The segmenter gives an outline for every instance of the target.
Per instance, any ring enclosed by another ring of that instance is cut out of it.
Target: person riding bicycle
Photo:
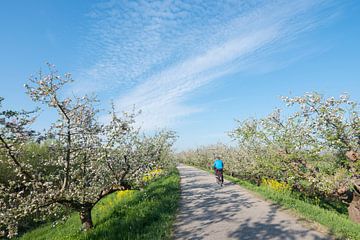
[[[215,159],[213,166],[215,173],[216,176],[218,172],[219,173],[221,178],[221,183],[223,183],[223,170],[224,164],[220,157],[218,155]]]

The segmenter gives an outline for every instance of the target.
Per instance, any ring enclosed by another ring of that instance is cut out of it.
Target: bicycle
[[[216,183],[220,185],[222,188],[223,184],[223,175],[221,170],[215,169]]]

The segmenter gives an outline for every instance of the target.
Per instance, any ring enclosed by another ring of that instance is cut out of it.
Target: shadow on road
[[[277,205],[272,205],[263,222],[253,222],[251,218],[247,218],[239,227],[236,231],[229,233],[228,237],[233,239],[250,240],[258,239],[267,240],[279,239],[290,240],[304,239],[323,240],[330,239],[328,238],[323,238],[311,233],[309,230],[297,230],[287,229],[290,223],[284,220],[273,224],[274,218],[279,208]]]
[[[284,221],[273,221],[279,209],[276,205],[271,205],[264,215],[258,216],[252,216],[252,208],[256,211],[256,207],[263,202],[240,191],[234,190],[235,184],[226,182],[223,188],[217,185],[214,176],[214,181],[209,183],[209,173],[191,168],[186,168],[186,172],[180,166],[181,177],[182,179],[180,209],[175,226],[174,239],[191,239],[195,240],[204,239],[216,239],[212,234],[216,235],[216,231],[227,231],[227,238],[247,240],[260,239],[266,240],[269,239],[312,239],[316,240],[325,239],[315,235],[311,235],[310,230],[297,230],[289,229],[290,222]],[[243,218],[239,220],[239,214],[242,210],[247,212]],[[238,221],[238,228],[232,226],[227,229],[229,224],[233,224]]]

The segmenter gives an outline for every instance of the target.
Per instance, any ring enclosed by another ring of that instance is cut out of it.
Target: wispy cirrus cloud
[[[95,91],[99,92],[110,91],[115,98],[115,104],[118,109],[125,110],[135,107],[142,110],[139,121],[145,129],[150,129],[173,125],[182,117],[204,110],[187,104],[188,96],[198,89],[215,81],[223,81],[223,77],[229,74],[242,71],[263,63],[262,59],[269,56],[305,32],[311,30],[320,24],[335,11],[331,1],[241,1],[235,0],[226,2],[214,1],[154,1],[129,2],[107,1],[97,5],[89,15],[91,26],[90,32],[84,40],[82,63],[85,62],[78,74],[80,79],[78,91]]]

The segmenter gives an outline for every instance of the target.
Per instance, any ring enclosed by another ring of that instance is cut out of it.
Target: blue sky
[[[360,1],[315,1],[311,0],[295,1],[179,1],[117,1],[3,0],[0,4],[0,95],[6,98],[5,107],[30,109],[34,106],[26,95],[23,87],[30,75],[45,67],[45,62],[52,62],[62,72],[72,72],[75,82],[64,91],[63,95],[96,93],[104,109],[108,108],[110,101],[114,101],[117,111],[130,110],[134,107],[143,110],[137,121],[145,131],[167,128],[177,131],[178,136],[177,149],[183,149],[219,142],[230,142],[225,133],[235,127],[234,119],[245,119],[251,117],[261,117],[269,113],[276,107],[284,107],[278,97],[285,95],[301,95],[306,92],[317,91],[327,96],[337,96],[344,92],[349,93],[353,99],[360,101]],[[53,113],[44,112],[35,127],[47,126],[53,120]]]

